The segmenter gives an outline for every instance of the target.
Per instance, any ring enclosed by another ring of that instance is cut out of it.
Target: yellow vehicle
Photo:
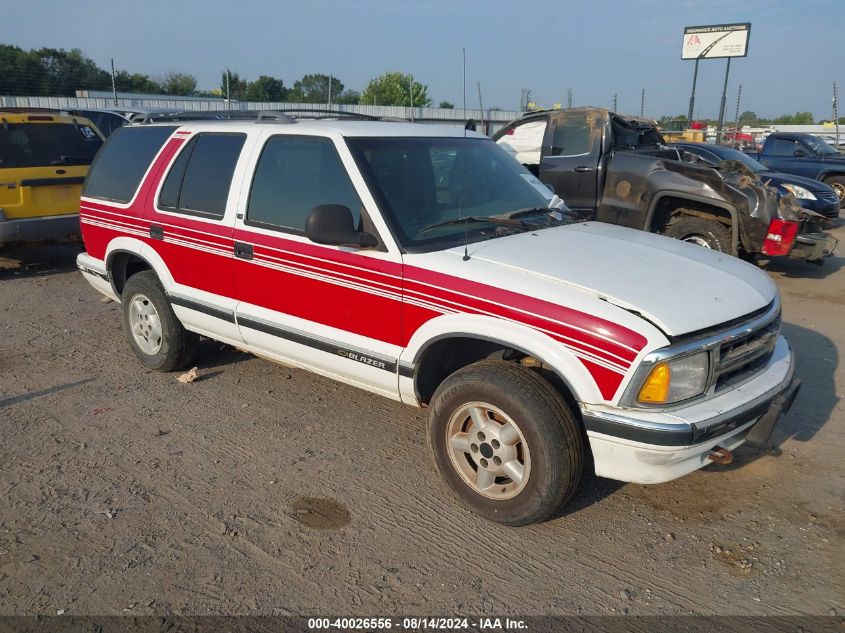
[[[57,112],[19,109],[0,110],[0,244],[6,242],[57,239],[79,234],[79,207],[82,186],[90,165],[103,140],[101,133],[88,119],[61,115]]]

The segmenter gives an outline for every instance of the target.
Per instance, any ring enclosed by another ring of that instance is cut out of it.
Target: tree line
[[[739,114],[739,126],[760,127],[779,124],[786,125],[810,125],[828,123],[831,119],[815,121],[812,112],[797,112],[793,114],[783,114],[777,117],[771,118],[758,117],[755,112],[747,110]],[[667,129],[678,123],[683,125],[687,123],[687,117],[685,113],[674,116],[663,116],[656,120],[660,126]],[[734,121],[725,121],[725,127],[732,127],[736,125]],[[839,124],[845,124],[845,117],[839,117]],[[717,123],[702,118],[703,123]]]
[[[347,88],[339,78],[321,73],[308,73],[288,87],[281,78],[265,75],[251,81],[228,69],[222,72],[220,87],[212,90],[198,90],[196,77],[189,73],[170,71],[160,77],[120,70],[114,72],[115,91],[122,92],[207,97],[214,96],[244,101],[275,101],[301,103],[323,103],[410,106],[431,106],[432,101],[428,94],[428,86],[414,79],[412,75],[399,72],[386,72],[370,81],[362,91]],[[16,46],[0,44],[0,95],[43,96],[74,96],[76,90],[112,90],[112,74],[110,70],[102,69],[79,49],[70,50],[47,48],[24,50]],[[455,107],[450,102],[442,101],[439,107]]]

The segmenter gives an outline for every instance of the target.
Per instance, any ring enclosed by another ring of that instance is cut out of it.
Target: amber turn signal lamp
[[[667,401],[669,393],[671,378],[671,370],[667,363],[658,363],[651,371],[640,390],[638,398],[640,402],[647,403],[663,403]]]

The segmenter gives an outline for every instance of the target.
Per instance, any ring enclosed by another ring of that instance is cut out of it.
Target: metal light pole
[[[695,62],[694,73],[691,96],[690,98],[688,114],[688,125],[691,127],[693,119],[694,108],[695,98],[695,94],[699,61],[700,58],[696,58]]]

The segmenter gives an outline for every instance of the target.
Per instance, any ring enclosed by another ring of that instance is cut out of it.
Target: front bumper
[[[80,222],[79,215],[75,213],[66,215],[46,216],[22,219],[10,219],[0,220],[0,242],[35,241],[54,239],[62,239],[80,234]]]
[[[660,483],[680,477],[711,463],[708,457],[712,449],[717,446],[732,450],[744,442],[763,444],[767,442],[776,424],[791,406],[800,387],[800,381],[794,378],[794,357],[786,340],[780,336],[767,368],[751,380],[713,398],[683,408],[660,412],[651,412],[582,405],[582,415],[592,450],[597,475],[614,479],[639,483]]]
[[[820,232],[820,233],[799,234],[796,238],[794,246],[789,256],[793,258],[802,259],[809,261],[818,261],[833,254],[838,243],[837,239],[829,234]]]

